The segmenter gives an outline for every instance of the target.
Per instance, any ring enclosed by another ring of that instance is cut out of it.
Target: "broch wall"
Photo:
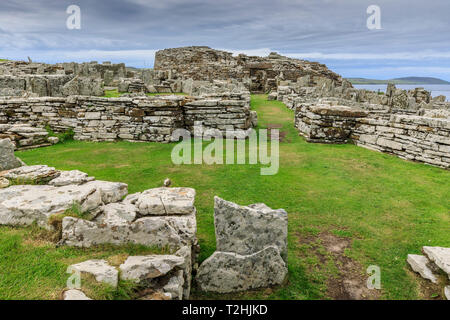
[[[296,81],[299,77],[310,76],[311,84],[319,84],[325,79],[329,79],[339,84],[344,80],[337,74],[328,69],[325,65],[313,62],[285,57],[273,52],[267,57],[258,57],[241,54],[235,57],[232,53],[223,51],[215,50],[208,47],[194,46],[161,50],[156,53],[154,70],[159,71],[169,71],[183,79],[192,79],[196,81],[231,80],[236,79],[245,83],[250,91],[262,93],[269,92],[276,89],[280,83],[287,80]]]

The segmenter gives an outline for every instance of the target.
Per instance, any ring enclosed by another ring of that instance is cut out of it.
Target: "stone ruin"
[[[308,75],[313,83],[319,84],[325,79],[330,79],[339,84],[344,80],[337,74],[331,71],[323,64],[285,57],[273,52],[267,57],[259,57],[240,54],[236,57],[231,53],[212,49],[208,47],[194,46],[161,50],[156,53],[154,71],[159,72],[168,72],[171,76],[183,80],[192,79],[194,83],[200,85],[210,83],[218,80],[230,83],[243,83],[251,93],[268,93],[288,81],[295,81],[299,78]]]
[[[416,161],[448,169],[450,165],[450,105],[445,96],[431,97],[431,93],[421,88],[410,90],[397,89],[392,83],[388,85],[386,94],[365,90],[354,89],[345,79],[341,84],[329,79],[324,79],[323,83],[318,86],[311,82],[309,75],[293,81],[285,83],[270,94],[268,99],[276,99],[285,103],[287,107],[295,111],[295,126],[308,142],[331,143],[345,143],[351,141],[357,145],[373,150],[393,154],[403,159]]]
[[[172,142],[172,132],[181,128],[193,131],[194,124],[201,123],[206,130],[213,129],[223,132],[229,129],[247,132],[257,124],[256,112],[250,111],[250,93],[269,93],[269,99],[278,99],[295,111],[295,126],[308,142],[343,143],[350,141],[373,150],[391,153],[405,159],[418,161],[445,168],[450,168],[450,103],[443,97],[431,98],[431,93],[419,88],[407,92],[389,84],[386,94],[356,89],[347,81],[320,64],[281,56],[273,52],[266,58],[237,55],[204,47],[186,47],[157,51],[154,69],[131,69],[122,64],[68,63],[49,65],[40,63],[4,61],[0,63],[0,140],[0,161],[1,168],[0,179],[0,225],[28,225],[35,223],[44,228],[55,228],[48,221],[65,212],[76,203],[85,215],[81,217],[67,216],[62,219],[59,246],[91,247],[100,244],[137,244],[169,247],[172,253],[165,255],[131,256],[117,268],[102,260],[91,260],[72,265],[71,269],[92,275],[98,281],[114,286],[121,280],[135,281],[146,293],[143,299],[188,299],[193,275],[201,290],[222,293],[241,291],[283,284],[287,275],[287,213],[282,209],[274,210],[263,204],[240,206],[216,197],[214,218],[216,231],[217,251],[198,267],[196,260],[197,253],[195,191],[188,188],[159,188],[129,195],[125,184],[97,180],[80,171],[61,171],[45,166],[27,166],[14,156],[14,150],[51,145],[59,141],[48,133],[72,131],[75,139],[94,141],[143,141]],[[63,299],[89,299],[81,290],[66,290]],[[118,98],[102,98],[105,89],[115,89],[124,95]],[[418,270],[425,258],[409,257],[408,261]],[[187,95],[149,96],[145,94],[154,92],[175,93],[183,92]],[[431,254],[426,256],[443,270],[447,266]]]
[[[196,234],[197,227],[194,189],[165,187],[152,189],[129,195],[127,185],[123,183],[100,181],[78,170],[62,171],[44,165],[28,166],[14,157],[14,147],[9,139],[0,140],[1,155],[0,190],[0,225],[19,226],[36,225],[58,233],[58,246],[86,248],[104,244],[117,245],[135,244],[171,250],[169,254],[153,254],[142,256],[128,256],[119,267],[110,266],[106,260],[90,260],[70,265],[68,271],[92,276],[96,281],[117,288],[119,281],[133,281],[136,285],[138,298],[154,300],[189,299],[194,275],[203,291],[233,292],[282,284],[287,275],[287,214],[283,209],[273,210],[263,204],[242,207],[216,197],[215,214],[218,251],[198,268],[197,259],[199,248]],[[63,291],[62,297],[66,300],[90,300],[80,287]],[[79,212],[70,212],[75,205]],[[241,228],[234,228],[237,222]]]

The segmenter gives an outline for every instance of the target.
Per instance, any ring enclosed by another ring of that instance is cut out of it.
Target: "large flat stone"
[[[167,274],[175,268],[184,264],[185,260],[181,257],[173,255],[149,255],[147,256],[131,256],[119,267],[121,272],[120,279],[127,280],[131,280],[137,283],[141,283],[147,280],[163,276]]]
[[[66,216],[63,220],[62,238],[61,243],[69,246],[84,247],[88,247],[101,244],[109,244],[120,245],[129,243],[140,244],[148,246],[153,246],[177,248],[194,243],[196,236],[196,221],[195,213],[184,216],[176,216],[146,217],[139,219],[132,223],[127,223],[115,225],[100,224],[93,222]]]
[[[61,172],[52,167],[49,167],[45,165],[36,165],[34,166],[25,166],[13,169],[0,173],[0,177],[1,176],[5,178],[16,182],[21,183],[45,184],[54,179],[60,176]]]
[[[264,204],[256,204],[248,206],[240,206],[234,203],[215,197],[214,217],[215,221],[216,245],[217,251],[230,252],[246,255],[254,253],[263,249],[268,246],[276,246],[279,250],[281,255],[286,262],[287,258],[287,251],[288,215],[284,209],[273,210]]]
[[[422,255],[409,254],[407,257],[407,261],[411,267],[413,271],[414,271],[420,274],[424,279],[428,279],[434,283],[438,283],[438,279],[437,277],[430,266],[430,260],[426,257]]]
[[[440,268],[450,277],[450,248],[437,247],[433,247],[424,246],[423,251],[428,258],[432,261]]]
[[[288,271],[285,263],[279,254],[278,247],[270,246],[260,251],[250,255],[241,255],[234,253],[217,251],[210,257],[203,262],[199,268],[197,275],[196,280],[201,290],[205,291],[221,293],[228,293],[268,287],[276,285],[282,284],[286,276]]]
[[[105,283],[117,288],[119,273],[117,269],[111,266],[104,260],[89,260],[84,262],[76,264],[70,266],[71,271],[77,271],[81,273],[86,273],[91,275],[95,277],[96,281]],[[80,280],[83,281],[83,279]]]
[[[118,202],[116,203],[112,203],[108,204],[101,208],[102,213],[97,219],[96,217],[96,222],[101,224],[105,224],[111,226],[115,226],[130,223],[136,219],[137,209],[134,205],[128,203],[122,202]]]
[[[49,218],[53,215],[63,213],[75,203],[79,203],[84,211],[94,211],[104,204],[121,200],[127,193],[127,184],[101,181],[94,181],[81,185],[73,185],[58,187],[43,185],[17,185],[4,189],[0,189],[0,224],[7,225],[29,225],[35,222],[44,227],[48,227],[47,223]]]
[[[157,188],[144,191],[140,194],[136,204],[140,214],[145,215],[175,215],[190,214],[194,212],[195,190],[190,188]]]
[[[57,186],[76,185],[84,184],[84,183],[95,180],[95,178],[91,177],[88,176],[88,174],[77,170],[73,170],[71,171],[61,171],[59,176],[49,182],[49,185]]]

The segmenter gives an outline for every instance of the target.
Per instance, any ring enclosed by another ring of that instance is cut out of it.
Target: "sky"
[[[129,66],[151,68],[154,62],[154,53],[159,49],[195,45],[203,45],[236,53],[265,56],[274,51],[287,56],[325,63],[329,68],[345,77],[360,77],[378,79],[387,79],[409,76],[422,76],[437,77],[450,81],[450,0],[216,0],[2,0],[0,7],[0,58],[27,60],[28,55],[34,61],[51,63],[70,61],[100,61],[124,62]],[[67,9],[71,4],[80,7],[80,29],[67,29],[68,14]],[[367,21],[373,14],[366,12],[371,4],[380,8],[380,29],[368,29]]]

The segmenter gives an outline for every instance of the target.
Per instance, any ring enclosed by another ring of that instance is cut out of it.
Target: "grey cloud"
[[[251,50],[267,48],[289,54],[302,53],[343,54],[422,52],[427,49],[439,52],[450,52],[448,33],[450,29],[450,22],[447,16],[450,11],[450,0],[423,1],[417,0],[273,0],[223,0],[219,1],[203,0],[110,0],[106,1],[78,0],[8,0],[3,2],[0,14],[0,55],[24,54],[26,50],[43,55],[58,52],[64,53],[93,50],[101,51],[136,50],[150,50],[187,45],[205,45],[232,50]],[[69,4],[78,4],[82,10],[82,30],[72,30],[65,29],[66,9]],[[382,12],[382,31],[369,31],[366,27],[366,8],[372,4],[380,5]],[[130,56],[127,61],[138,63]]]

